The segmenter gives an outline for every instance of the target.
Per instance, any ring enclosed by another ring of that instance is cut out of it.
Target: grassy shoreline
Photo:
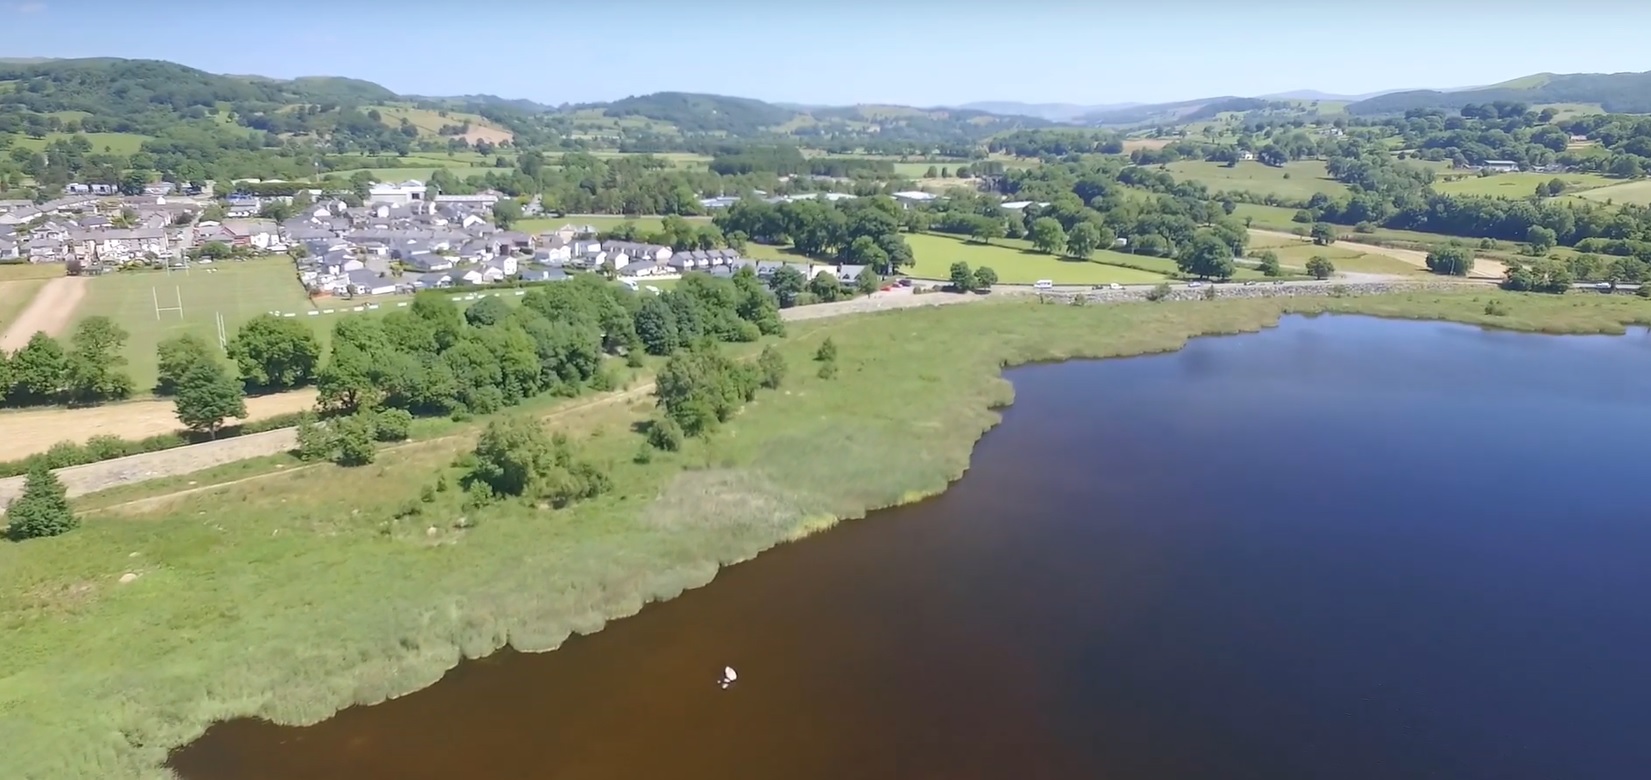
[[[1343,313],[1455,321],[1545,332],[1608,333],[1651,320],[1651,302],[1623,296],[1551,297],[1474,292],[1373,297],[1243,300],[1078,307],[1012,301],[914,309],[800,324],[780,346],[792,369],[782,389],[764,393],[714,437],[644,464],[631,461],[641,439],[630,426],[651,411],[651,399],[597,406],[553,423],[592,456],[613,462],[614,493],[557,512],[510,504],[465,514],[441,500],[412,517],[400,513],[469,444],[468,434],[447,443],[387,450],[373,466],[353,470],[324,466],[179,498],[133,518],[90,516],[84,528],[63,538],[0,546],[0,731],[14,736],[0,760],[0,776],[24,778],[163,778],[166,751],[191,741],[215,720],[251,715],[289,724],[314,723],[349,705],[373,703],[428,687],[463,658],[484,656],[506,645],[537,652],[710,581],[719,568],[874,510],[937,494],[966,471],[974,443],[1001,418],[996,410],[1014,400],[1004,367],[1042,361],[1173,352],[1195,337],[1258,331],[1285,314]],[[833,381],[816,378],[811,355],[826,335],[838,345],[840,372]],[[1485,315],[1486,300],[1502,300],[1509,314]]]

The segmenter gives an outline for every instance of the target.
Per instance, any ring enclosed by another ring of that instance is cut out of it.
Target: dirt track
[[[0,460],[15,460],[45,450],[59,441],[70,440],[82,443],[93,436],[111,435],[126,439],[139,439],[180,429],[171,400],[142,400],[96,407],[72,409],[50,408],[0,413]],[[313,406],[316,394],[312,388],[285,393],[247,398],[249,420],[306,410]]]
[[[85,294],[88,277],[59,277],[51,280],[40,290],[28,306],[0,337],[0,350],[15,351],[25,346],[36,331],[44,331],[49,335],[59,335],[66,330]]]

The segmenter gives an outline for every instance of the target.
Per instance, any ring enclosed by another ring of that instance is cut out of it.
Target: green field
[[[1322,256],[1331,261],[1338,272],[1402,275],[1427,275],[1427,270],[1380,253],[1372,248],[1342,242],[1329,246],[1319,246],[1289,237],[1252,235],[1250,244],[1251,252],[1266,249],[1275,253],[1286,272],[1298,275],[1304,273],[1308,261],[1315,256]]]
[[[126,133],[50,133],[43,139],[19,137],[14,140],[14,144],[19,147],[40,150],[52,141],[66,139],[78,136],[86,138],[90,142],[94,152],[122,155],[130,155],[138,151],[144,141],[149,140],[148,136]]]
[[[236,327],[255,316],[271,311],[302,311],[310,308],[309,298],[297,279],[293,262],[284,256],[238,262],[232,261],[192,266],[188,273],[147,271],[114,274],[92,278],[76,318],[98,315],[108,316],[132,334],[125,351],[131,373],[141,393],[152,387],[156,379],[156,347],[161,340],[190,331],[214,344],[217,340],[216,315],[222,314],[228,335],[233,337]],[[161,311],[157,319],[155,298],[162,308],[176,307],[181,297],[183,312]]]
[[[1134,262],[1139,258],[1114,252],[1096,252],[1096,258],[1088,261],[1053,256],[1036,252],[1027,243],[1001,239],[989,244],[969,242],[954,236],[926,233],[905,235],[914,255],[915,265],[905,272],[916,278],[944,280],[949,278],[952,262],[967,262],[973,268],[990,266],[1004,284],[1030,284],[1047,279],[1060,284],[1136,284],[1158,282],[1166,278],[1163,274],[1111,264],[1101,261]]]
[[[280,723],[312,723],[350,705],[375,703],[434,684],[462,657],[484,657],[504,645],[536,652],[709,581],[720,566],[829,528],[837,520],[940,492],[967,468],[974,444],[1013,396],[1002,367],[1034,361],[1130,355],[1176,349],[1192,336],[1257,331],[1285,312],[1339,312],[1491,324],[1527,330],[1621,332],[1624,323],[1651,321],[1651,303],[1627,296],[1537,296],[1478,291],[1458,294],[1137,304],[1080,307],[988,302],[794,324],[778,348],[792,368],[781,391],[763,391],[713,438],[689,440],[683,452],[633,463],[640,437],[629,427],[653,412],[651,397],[586,409],[555,421],[592,458],[612,465],[613,493],[554,512],[513,501],[476,511],[461,509],[462,491],[437,492],[429,505],[417,498],[440,474],[456,482],[453,459],[473,445],[468,435],[383,450],[372,467],[304,467],[285,457],[238,464],[120,493],[76,499],[82,509],[243,477],[274,475],[171,499],[137,514],[91,514],[68,536],[0,546],[0,657],[0,731],[12,738],[0,757],[0,777],[160,780],[168,751],[191,741],[215,720],[254,715]],[[833,381],[816,378],[810,358],[828,335],[844,368]],[[1491,297],[1505,305],[1506,315],[1483,314]],[[867,398],[899,398],[898,404],[867,404]]]
[[[1578,197],[1601,203],[1608,202],[1615,204],[1629,204],[1643,206],[1651,205],[1651,178],[1633,181],[1622,182],[1578,193]]]
[[[495,144],[513,139],[513,134],[478,115],[457,111],[440,111],[416,108],[408,106],[378,105],[369,108],[379,112],[384,123],[393,127],[399,125],[400,120],[405,118],[420,131],[421,137],[439,137],[439,130],[445,125],[460,125],[467,122],[472,126],[469,140],[485,140]]]
[[[1441,193],[1460,195],[1489,196],[1523,199],[1531,197],[1538,185],[1547,183],[1556,178],[1566,183],[1568,192],[1583,191],[1620,184],[1620,180],[1592,174],[1569,173],[1551,174],[1528,172],[1518,172],[1484,176],[1470,175],[1452,180],[1436,180],[1432,188]]]
[[[1249,192],[1264,196],[1270,195],[1304,201],[1319,192],[1337,196],[1347,191],[1346,186],[1328,177],[1324,162],[1303,160],[1288,163],[1282,167],[1271,167],[1255,161],[1240,162],[1230,169],[1223,162],[1183,161],[1169,163],[1166,167],[1177,179],[1195,181],[1205,184],[1212,191]]]

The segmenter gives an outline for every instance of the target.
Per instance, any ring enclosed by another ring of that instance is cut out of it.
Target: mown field
[[[217,343],[216,314],[222,314],[229,337],[245,320],[270,311],[296,311],[310,308],[307,294],[297,279],[292,260],[283,256],[238,262],[229,261],[191,267],[190,271],[117,273],[91,279],[75,319],[98,315],[108,316],[131,333],[125,351],[131,373],[140,392],[152,387],[156,379],[156,347],[161,340],[190,331],[212,343]],[[162,311],[157,319],[155,299],[158,295],[161,308],[176,307],[181,298],[183,313]]]
[[[90,142],[94,152],[122,155],[131,155],[138,151],[144,141],[149,140],[149,136],[127,133],[48,133],[45,138],[37,139],[19,136],[12,142],[16,147],[38,150],[44,149],[51,141],[68,139],[77,136],[86,138]]]
[[[904,271],[914,278],[948,280],[952,262],[967,262],[972,268],[991,267],[1003,284],[1030,284],[1047,279],[1060,284],[1138,284],[1162,281],[1166,276],[1162,273],[1120,266],[1117,262],[1134,262],[1138,258],[1113,252],[1097,252],[1094,259],[1088,260],[1055,257],[1032,250],[1029,243],[1000,239],[990,244],[981,244],[950,235],[926,233],[904,235],[914,254],[915,265]],[[1152,262],[1147,257],[1138,260]]]
[[[1308,261],[1315,256],[1322,256],[1331,261],[1338,272],[1424,276],[1429,273],[1425,269],[1359,245],[1339,242],[1330,246],[1319,246],[1292,237],[1252,234],[1249,246],[1251,251],[1269,250],[1275,253],[1287,274],[1300,275],[1304,273]]]
[[[419,130],[421,137],[441,137],[438,132],[443,126],[470,123],[471,129],[464,137],[472,143],[483,140],[493,144],[508,142],[513,139],[513,133],[478,115],[457,111],[437,111],[402,105],[378,105],[369,108],[379,112],[384,123],[394,127],[404,118]]]
[[[1518,199],[1530,198],[1539,184],[1544,185],[1556,178],[1566,183],[1568,193],[1582,194],[1582,191],[1618,184],[1622,181],[1593,174],[1579,173],[1548,174],[1529,172],[1518,172],[1483,176],[1471,175],[1449,180],[1436,180],[1433,186],[1436,191],[1446,194],[1503,197]]]
[[[1255,161],[1240,162],[1230,169],[1223,163],[1199,161],[1182,161],[1169,163],[1166,167],[1177,179],[1202,182],[1212,191],[1249,192],[1264,196],[1272,196],[1305,200],[1320,192],[1337,196],[1347,191],[1346,186],[1329,177],[1323,162],[1314,160],[1288,162],[1284,167],[1267,166]]]
[[[1595,202],[1617,204],[1629,204],[1641,206],[1651,205],[1651,178],[1633,181],[1616,183],[1578,193],[1577,196]]]
[[[312,723],[352,704],[369,704],[428,686],[463,657],[484,657],[507,643],[526,652],[553,649],[567,637],[709,582],[718,567],[826,529],[840,519],[938,492],[965,470],[974,443],[1013,396],[1001,367],[1032,361],[1128,355],[1176,349],[1191,336],[1255,331],[1287,312],[1342,312],[1491,324],[1530,330],[1620,333],[1623,323],[1651,321],[1651,303],[1627,296],[1527,296],[1485,291],[1465,294],[1198,302],[1080,307],[988,302],[801,323],[778,346],[792,368],[781,391],[764,391],[717,435],[642,464],[632,461],[641,437],[630,426],[653,411],[646,396],[575,411],[554,421],[589,456],[610,465],[615,490],[598,499],[553,512],[518,503],[464,511],[453,489],[422,505],[417,496],[441,475],[456,481],[453,458],[473,446],[469,436],[419,441],[382,452],[373,466],[353,469],[269,459],[190,476],[188,483],[269,476],[157,502],[133,513],[89,514],[82,529],[62,537],[0,546],[0,732],[12,738],[0,757],[0,776],[60,780],[163,779],[166,751],[192,740],[212,721],[252,715],[281,723]],[[815,377],[810,357],[827,335],[835,341],[842,369],[833,381]],[[122,493],[121,501],[185,485],[179,481]],[[1504,303],[1507,315],[1483,314],[1490,297]],[[111,499],[95,495],[76,501],[81,507],[106,506]],[[872,397],[900,397],[899,405],[867,405]]]

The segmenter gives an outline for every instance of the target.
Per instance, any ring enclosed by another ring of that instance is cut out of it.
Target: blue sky
[[[275,76],[338,75],[369,79],[406,94],[488,93],[549,103],[599,101],[663,90],[709,92],[799,103],[948,105],[980,100],[1083,103],[1154,102],[1232,94],[1255,95],[1298,89],[1354,94],[1394,88],[1474,86],[1538,72],[1651,71],[1651,57],[1640,40],[1651,27],[1651,1],[1599,0],[1587,4],[1395,0],[1374,4],[1316,0],[1166,1],[1038,0],[1020,5],[1004,0],[621,0],[477,2],[294,0],[276,3],[100,0],[0,0],[4,56],[113,56],[172,60],[210,71]],[[1578,30],[1577,36],[1545,37],[1562,30]]]

